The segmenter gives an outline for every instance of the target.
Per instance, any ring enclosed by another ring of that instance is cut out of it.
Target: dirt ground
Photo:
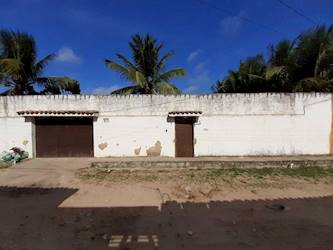
[[[0,249],[190,249],[333,249],[333,181],[331,177],[311,178],[303,178],[288,176],[267,176],[263,177],[242,175],[213,178],[205,172],[190,173],[181,171],[161,172],[141,172],[125,171],[107,173],[107,177],[87,178],[87,169],[92,161],[91,159],[45,159],[29,161],[0,171]]]
[[[169,201],[190,202],[208,202],[214,200],[231,201],[237,199],[243,200],[260,199],[299,198],[303,197],[328,196],[333,194],[333,168],[327,167],[285,168],[254,168],[248,169],[228,168],[180,169],[176,168],[142,169],[129,169],[92,166],[76,172],[76,176],[84,183],[116,189],[130,187],[136,187],[136,190],[145,189],[155,190],[160,195],[162,202]]]

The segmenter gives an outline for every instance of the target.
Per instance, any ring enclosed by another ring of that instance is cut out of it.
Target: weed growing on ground
[[[299,178],[313,180],[317,180],[322,178],[326,178],[333,177],[333,168],[331,167],[308,166],[306,167],[284,168],[280,167],[272,168],[273,167],[255,168],[239,168],[235,167],[231,168],[218,168],[192,171],[186,175],[188,178],[194,181],[205,182],[216,181],[220,180],[224,182],[230,182],[234,179],[240,179],[253,178],[259,181],[266,178],[283,177]]]
[[[151,169],[147,170],[143,169],[130,170],[126,169],[118,170],[112,169],[105,167],[97,167],[95,166],[83,169],[78,173],[78,177],[84,180],[94,180],[100,182],[121,182],[125,181],[146,182],[169,181],[180,180],[188,182],[201,183],[209,182],[210,183],[222,182],[233,186],[236,181],[245,183],[253,179],[257,184],[261,183],[263,184],[268,177],[271,180],[277,179],[285,177],[304,179],[312,181],[316,181],[320,179],[333,177],[333,168],[331,167],[310,166],[294,167],[295,168],[279,167],[243,168],[239,167],[223,168],[213,168],[207,169],[203,168],[194,170],[192,169],[174,169],[170,170],[164,169]]]
[[[10,167],[12,165],[10,163],[6,162],[0,161],[0,169],[5,169]]]

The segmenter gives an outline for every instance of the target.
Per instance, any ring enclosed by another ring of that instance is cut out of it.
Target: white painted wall
[[[30,110],[99,110],[99,116],[94,123],[94,151],[96,157],[111,156],[136,156],[135,149],[141,148],[139,156],[146,156],[146,150],[159,141],[162,147],[161,156],[175,156],[175,124],[167,120],[168,113],[172,111],[202,111],[202,115],[194,126],[195,150],[195,156],[242,155],[275,155],[298,154],[329,154],[332,117],[332,99],[331,94],[318,93],[276,94],[261,94],[244,94],[153,96],[144,95],[134,96],[32,96],[0,97],[0,151],[7,150],[13,146],[24,147],[32,156],[32,123],[17,115],[17,111]],[[27,141],[26,145],[22,144]]]
[[[162,145],[161,155],[168,156],[174,156],[174,123],[167,122],[167,117],[157,116],[129,117],[118,116],[114,117],[100,117],[94,124],[94,151],[96,157],[107,156],[147,156],[146,150],[155,145],[158,140]],[[135,155],[135,150],[140,148],[140,153]],[[107,146],[103,149],[99,148],[99,146]]]
[[[287,108],[285,114],[276,112],[268,106],[274,106],[267,103],[267,113],[265,114],[250,112],[239,115],[237,113],[218,116],[203,116],[195,126],[195,136],[196,140],[195,151],[195,156],[228,155],[289,155],[312,154],[330,154],[331,112],[331,101],[329,95],[309,98],[300,98],[300,95],[296,95],[294,102],[295,107],[303,107],[295,112],[289,113]],[[261,106],[258,102],[256,105]]]
[[[32,157],[33,149],[32,151],[33,146],[32,135],[32,122],[26,122],[24,118],[20,117],[12,118],[0,117],[0,152],[4,151],[8,151],[11,147],[19,147],[23,149],[28,152],[30,157]]]

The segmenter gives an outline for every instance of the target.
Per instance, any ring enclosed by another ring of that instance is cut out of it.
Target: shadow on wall
[[[75,194],[78,189],[60,189],[24,188],[1,187],[0,192],[0,249],[169,249],[300,249],[331,249],[333,242],[332,234],[333,230],[333,197],[293,199],[198,203],[187,203],[167,202],[162,205],[161,210],[157,207],[123,207],[101,208],[65,208],[57,207],[68,197]]]

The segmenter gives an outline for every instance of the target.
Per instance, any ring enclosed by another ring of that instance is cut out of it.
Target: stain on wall
[[[147,156],[160,156],[161,154],[161,148],[162,150],[161,142],[159,141],[157,141],[154,146],[151,147],[146,150]]]
[[[135,155],[139,155],[141,150],[141,147],[134,149],[134,151]]]
[[[108,148],[108,143],[102,143],[98,145],[98,146],[100,150],[104,150],[107,146]]]
[[[193,96],[189,95],[165,96],[161,95],[147,96],[143,95],[123,96],[89,96],[85,95],[77,96],[24,96],[0,97],[0,152],[8,149],[8,145],[20,145],[32,155],[35,147],[32,134],[35,125],[26,118],[20,117],[17,112],[23,110],[27,107],[32,110],[66,110],[70,109],[81,110],[95,110],[99,112],[93,126],[95,154],[96,157],[116,156],[135,156],[134,149],[141,147],[140,156],[147,155],[146,151],[156,143],[157,139],[163,141],[163,156],[173,157],[175,153],[174,137],[175,133],[174,119],[166,115],[171,111],[202,111],[203,115],[199,118],[200,126],[194,125],[194,134],[197,139],[195,146],[195,152],[197,156],[254,155],[259,152],[271,155],[286,154],[324,154],[333,153],[333,101],[331,93],[258,93],[254,94],[230,94]],[[105,142],[112,143],[102,150],[97,146]],[[25,140],[30,140],[26,147],[21,143]],[[308,140],[312,143],[303,143]],[[132,108],[128,109],[129,104]]]
[[[25,140],[21,143],[25,146],[30,142],[27,140]]]

